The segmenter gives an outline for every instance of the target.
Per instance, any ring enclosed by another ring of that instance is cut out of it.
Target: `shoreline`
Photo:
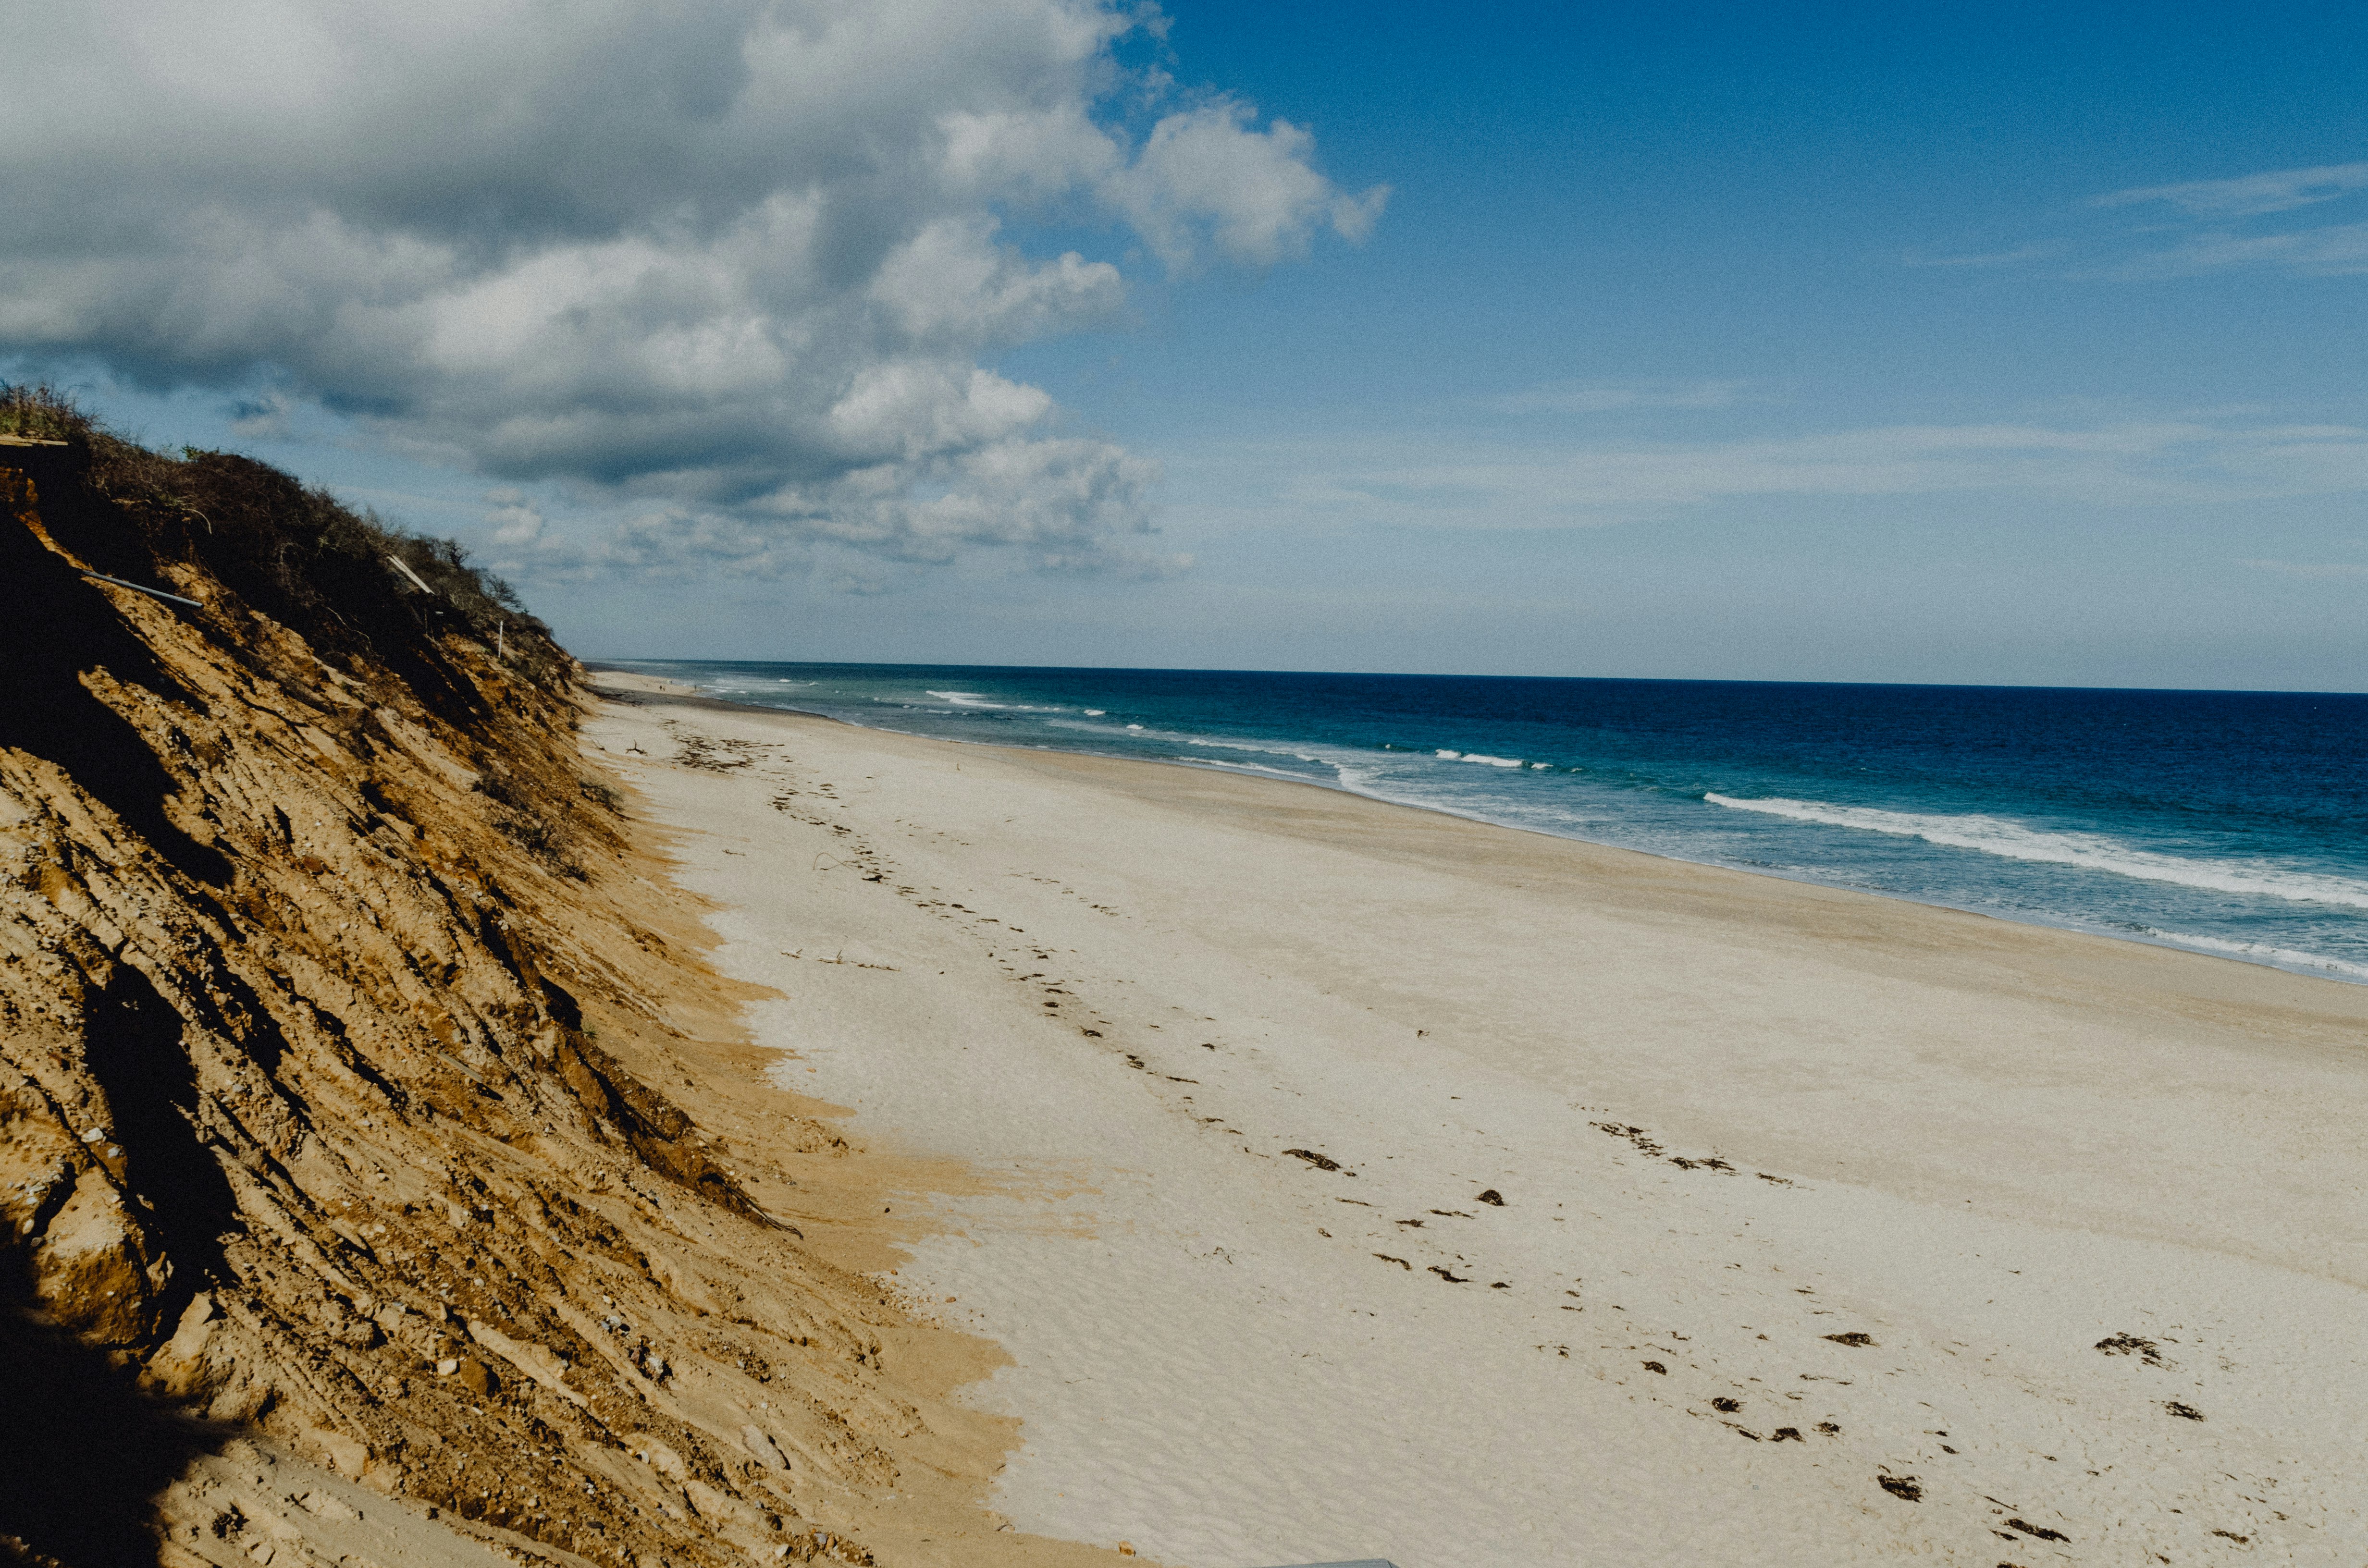
[[[2349,1132],[2368,1111],[2368,997],[2269,967],[1685,862],[1225,772],[954,742],[646,689],[586,724],[586,751],[628,776],[666,833],[678,883],[708,903],[718,969],[774,994],[745,1017],[774,1084],[848,1108],[847,1135],[961,1180],[923,1180],[893,1202],[903,1256],[876,1277],[920,1311],[999,1344],[1010,1363],[956,1397],[1019,1427],[991,1505],[1020,1529],[1209,1568],[1381,1556],[1410,1568],[1463,1563],[1880,1562],[1919,1551],[1986,1564],[2035,1531],[2190,1562],[2228,1533],[2299,1562],[2358,1555],[2368,1534],[2339,1500],[2368,1487],[2368,1377],[2344,1347],[2368,1333],[2368,1162]]]
[[[1934,898],[1635,847],[1423,802],[1401,800],[1327,781],[1235,765],[1185,758],[1131,757],[1078,747],[1027,746],[934,735],[859,722],[809,710],[716,698],[685,683],[648,675],[620,664],[591,662],[586,671],[660,681],[700,701],[728,710],[789,714],[912,740],[1020,754],[1042,753],[1083,756],[1115,763],[1174,767],[1222,777],[1255,778],[1280,784],[1294,784],[1407,811],[1453,819],[1500,830],[1803,886],[1825,889],[1929,909],[1942,910],[2017,926],[2032,926],[2165,950],[2353,987],[2368,987],[2368,971],[2356,975],[2342,972],[2339,960],[2285,963],[2156,937],[2033,915],[2011,915]]]

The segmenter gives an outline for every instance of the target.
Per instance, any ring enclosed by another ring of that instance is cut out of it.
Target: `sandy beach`
[[[990,1504],[1019,1528],[1204,1568],[1380,1556],[1409,1568],[1475,1563],[2360,1562],[2368,1555],[2368,987],[1493,828],[1302,786],[1134,762],[959,745],[707,702],[612,672],[586,749],[632,788],[687,890],[710,902],[719,969],[769,994],[745,1018],[779,1085],[839,1107],[846,1137],[941,1174],[885,1203],[901,1230],[892,1283],[916,1311],[997,1343],[1009,1361],[961,1397],[1019,1426]]]

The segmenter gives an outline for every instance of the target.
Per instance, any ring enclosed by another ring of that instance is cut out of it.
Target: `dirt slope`
[[[0,439],[0,578],[15,603],[0,629],[0,1555],[71,1563],[427,1561],[438,1551],[606,1563],[1082,1562],[1099,1553],[1009,1534],[974,1503],[1011,1433],[943,1397],[992,1365],[990,1348],[910,1321],[863,1274],[890,1256],[860,1219],[912,1174],[848,1149],[806,1106],[757,1087],[730,991],[700,963],[698,918],[575,746],[575,665],[448,555],[395,539],[260,465],[203,453],[176,463],[53,420],[64,446]],[[198,601],[176,604],[93,579],[94,570]],[[703,1127],[700,1084],[735,1082]],[[373,553],[402,553],[432,593]]]

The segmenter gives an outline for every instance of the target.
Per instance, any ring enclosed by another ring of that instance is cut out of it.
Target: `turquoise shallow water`
[[[665,661],[627,664],[734,700],[819,712],[860,724],[961,741],[1079,751],[1301,779],[1415,806],[1685,858],[2221,954],[2359,983],[2368,974],[2368,695],[2284,694]]]

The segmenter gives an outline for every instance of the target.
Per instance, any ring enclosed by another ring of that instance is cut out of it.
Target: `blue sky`
[[[222,132],[223,155],[176,178],[245,219],[215,267],[66,311],[0,298],[14,373],[52,373],[154,440],[247,449],[407,521],[475,540],[584,654],[2349,689],[2368,687],[2368,410],[2359,387],[2361,290],[2368,284],[2368,22],[2329,7],[2153,13],[2080,6],[1935,17],[1926,7],[1171,6],[1151,26],[1064,0],[1006,0],[997,32],[972,38],[917,1],[803,7],[812,39],[860,10],[887,38],[874,78],[859,50],[832,67],[851,119],[928,161],[930,201],[885,195],[816,124],[743,108],[738,137],[624,139],[616,174],[560,167],[604,66],[541,59],[524,33],[477,48],[547,88],[507,104],[501,164],[467,150],[388,163],[383,133],[484,92],[437,41],[403,42],[378,120],[319,111],[301,157]],[[735,220],[818,189],[884,238],[817,242],[809,294],[772,293],[757,324],[805,355],[733,360],[742,308],[579,306],[583,340],[511,332],[580,274],[655,255],[678,298],[729,263],[739,300],[803,231],[766,228],[742,248],[689,240],[682,189]],[[50,298],[123,259],[125,225],[200,222],[163,195],[112,230],[79,216],[13,225]],[[437,314],[399,349],[351,310],[409,287]],[[666,40],[694,98],[751,36]],[[962,163],[962,124],[1037,128]],[[39,145],[9,155],[91,182],[88,157]],[[682,381],[710,362],[750,390],[722,400]],[[772,362],[785,381],[833,389],[810,407],[757,385]],[[283,259],[330,212],[344,237]],[[334,84],[339,38],[298,56]],[[845,327],[858,294],[896,329]],[[620,40],[657,24],[615,6]],[[760,70],[737,92],[789,94]]]

